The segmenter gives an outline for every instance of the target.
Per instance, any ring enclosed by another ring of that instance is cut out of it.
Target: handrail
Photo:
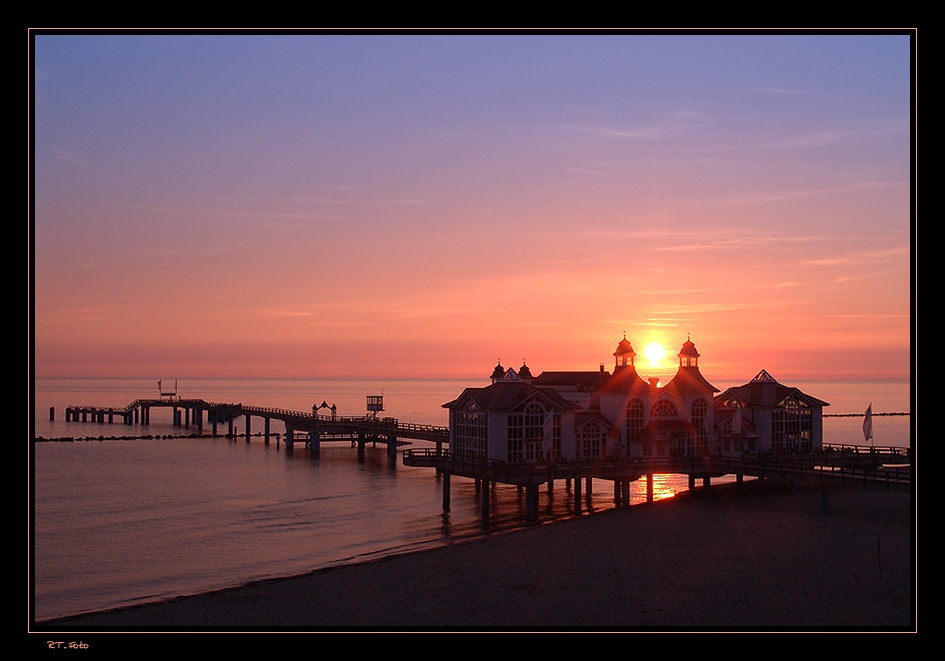
[[[216,403],[198,399],[136,399],[124,407],[68,406],[67,410],[126,415],[141,407],[179,407],[205,410],[224,409],[247,416],[276,417],[286,421],[301,421],[340,426],[355,426],[377,432],[399,433],[406,436],[412,434],[423,434],[435,436],[438,441],[448,439],[449,427],[400,422],[398,419],[389,417],[379,418],[375,416],[343,416],[321,415],[314,412],[292,410],[276,407],[268,407],[245,405],[238,403]]]
[[[598,461],[582,460],[552,460],[509,464],[498,460],[458,455],[444,449],[417,448],[404,450],[404,462],[408,464],[415,459],[436,460],[429,463],[440,468],[494,475],[498,474],[539,477],[557,472],[593,474],[603,477],[622,471],[634,473],[659,472],[696,474],[703,473],[738,473],[771,476],[787,474],[823,478],[832,477],[858,479],[890,485],[905,485],[913,483],[911,466],[884,466],[881,459],[901,457],[898,451],[884,455],[876,453],[842,453],[846,458],[861,459],[865,456],[875,460],[865,465],[854,461],[835,464],[820,461],[822,452],[799,455],[764,453],[734,457],[699,455],[661,458],[643,457],[608,459]]]

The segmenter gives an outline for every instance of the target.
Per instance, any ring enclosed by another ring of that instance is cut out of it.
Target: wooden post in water
[[[388,458],[392,463],[396,463],[396,445],[397,437],[395,431],[389,431],[387,437],[387,452]]]
[[[442,474],[443,510],[445,512],[450,512],[450,473],[447,471],[443,471]],[[360,444],[359,447],[363,447]]]
[[[525,488],[526,517],[526,521],[531,522],[537,521],[538,517],[538,484],[528,483]]]
[[[614,484],[615,489],[617,489],[617,497],[619,500],[617,507],[630,507],[630,480],[617,480]]]
[[[50,407],[49,412],[49,420],[54,422],[55,418],[55,407]]]

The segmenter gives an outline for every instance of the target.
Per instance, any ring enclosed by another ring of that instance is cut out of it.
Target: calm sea
[[[172,426],[170,409],[153,410],[150,427],[64,421],[67,405],[124,406],[135,399],[157,397],[157,381],[137,379],[42,379],[35,380],[32,437],[94,439],[71,442],[30,442],[33,603],[37,620],[154,601],[431,547],[520,527],[524,524],[524,497],[516,488],[498,486],[487,523],[481,515],[479,501],[471,480],[454,479],[451,484],[451,512],[443,513],[441,485],[431,470],[389,464],[384,446],[368,448],[362,461],[348,443],[324,444],[316,460],[306,451],[286,452],[282,443],[211,438],[166,438],[192,431]],[[367,395],[384,395],[385,414],[412,423],[447,425],[447,412],[441,407],[467,387],[485,384],[443,380],[365,381],[291,380],[194,380],[178,381],[180,397],[309,411],[314,404],[335,404],[338,415],[364,415]],[[791,384],[831,404],[827,413],[862,413],[871,402],[873,412],[910,412],[910,383],[820,383]],[[598,482],[577,511],[564,483],[540,492],[540,511],[543,522],[613,508],[612,483]],[[910,416],[878,416],[874,418],[874,444],[910,447]],[[826,442],[863,444],[862,418],[826,417]],[[656,497],[669,497],[687,488],[686,478],[657,476]],[[634,484],[633,502],[645,501],[645,484]],[[108,437],[150,434],[150,439],[108,441]],[[737,383],[712,383],[722,389]]]

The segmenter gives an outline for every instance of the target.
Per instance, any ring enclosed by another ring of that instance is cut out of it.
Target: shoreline
[[[436,548],[396,555],[159,602],[35,622],[32,632],[128,633],[330,631],[445,631],[519,630],[530,631],[828,630],[915,631],[915,581],[914,506],[911,493],[845,487],[828,489],[766,480],[685,491],[672,498],[533,526]]]

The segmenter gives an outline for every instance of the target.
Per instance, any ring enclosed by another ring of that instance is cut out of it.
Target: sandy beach
[[[910,493],[852,488],[828,491],[769,481],[696,490],[667,500],[605,512],[442,548],[158,603],[34,624],[33,632],[288,632],[583,631],[606,632],[693,631],[916,631],[914,502]]]

